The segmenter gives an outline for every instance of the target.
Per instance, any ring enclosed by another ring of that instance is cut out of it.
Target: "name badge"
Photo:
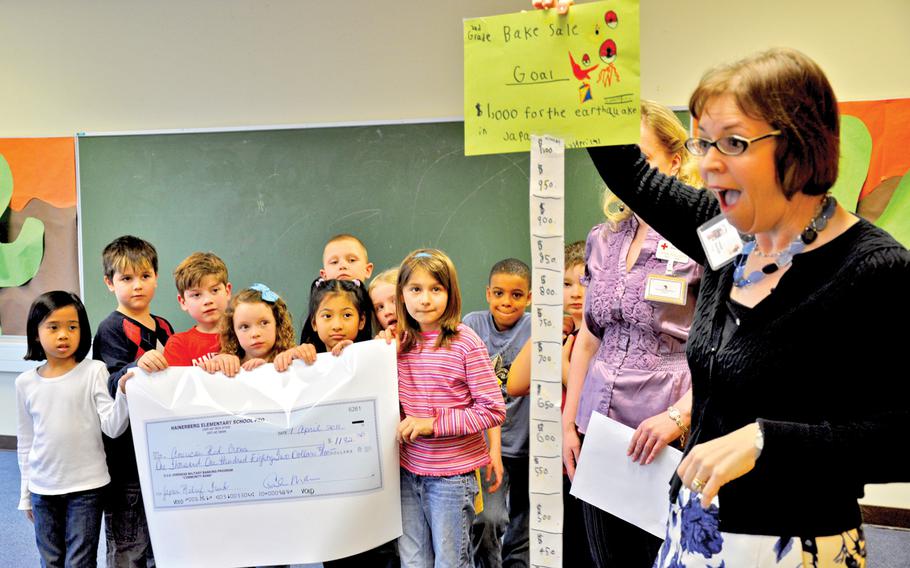
[[[742,250],[743,246],[742,239],[738,232],[722,214],[705,223],[696,230],[707,257],[710,266],[713,270],[717,270],[732,261]]]
[[[677,263],[685,263],[690,261],[689,257],[683,253],[671,243],[664,239],[660,239],[656,249],[655,255],[659,260],[670,261]]]
[[[663,275],[649,274],[647,277],[644,295],[645,299],[658,302],[680,305],[685,305],[687,300],[687,282],[685,278]]]

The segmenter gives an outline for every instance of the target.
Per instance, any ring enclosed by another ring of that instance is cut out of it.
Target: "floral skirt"
[[[721,532],[718,527],[719,512],[717,498],[706,511],[697,497],[684,486],[679,493],[675,502],[671,503],[666,538],[653,568],[811,568],[836,567],[865,568],[865,541],[861,527],[837,535],[805,538],[785,536],[781,537]]]

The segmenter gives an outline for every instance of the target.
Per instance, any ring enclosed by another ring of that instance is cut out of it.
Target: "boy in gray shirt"
[[[511,258],[497,262],[491,270],[486,294],[489,310],[473,312],[463,317],[463,322],[475,331],[486,345],[502,387],[507,409],[506,419],[501,428],[501,443],[498,429],[487,431],[492,462],[489,468],[503,471],[500,488],[491,493],[490,488],[495,486],[496,479],[484,476],[483,491],[484,509],[475,519],[472,531],[474,562],[475,568],[499,568],[503,566],[527,567],[529,563],[529,501],[528,494],[529,460],[529,423],[530,401],[528,396],[516,397],[508,396],[505,391],[505,383],[509,368],[521,348],[530,339],[531,317],[525,310],[530,303],[530,269],[524,262]]]

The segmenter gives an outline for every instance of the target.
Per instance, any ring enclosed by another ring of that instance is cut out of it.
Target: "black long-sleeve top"
[[[910,471],[895,457],[906,448],[906,433],[910,427],[910,379],[903,363],[908,336],[903,327],[910,321],[910,253],[887,233],[862,220],[825,245],[797,256],[772,293],[746,313],[733,333],[721,344],[733,276],[733,264],[711,271],[695,229],[721,212],[711,193],[697,190],[650,168],[637,146],[590,148],[591,158],[609,188],[657,231],[705,268],[687,348],[693,383],[692,433],[686,449],[730,433],[758,419],[764,432],[764,448],[752,471],[722,487],[719,493],[721,531],[789,536],[831,535],[859,526],[862,521],[857,499],[863,495],[864,484],[909,480]],[[671,483],[671,498],[675,498],[682,482],[675,476]]]
[[[135,367],[135,363],[146,351],[163,347],[173,333],[171,325],[162,317],[154,316],[155,329],[148,328],[140,322],[119,312],[114,311],[100,323],[93,341],[93,358],[104,362],[110,374],[108,386],[111,395],[115,396],[119,380],[130,368]],[[138,475],[135,452],[132,439],[131,426],[118,438],[102,436],[106,453],[108,469],[113,483],[138,482]]]

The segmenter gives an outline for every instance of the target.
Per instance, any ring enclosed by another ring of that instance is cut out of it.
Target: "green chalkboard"
[[[442,248],[453,258],[461,282],[465,312],[485,308],[484,289],[491,264],[509,255],[530,261],[528,209],[529,154],[464,157],[462,122],[443,123],[232,132],[80,137],[78,148],[85,301],[94,327],[117,305],[102,282],[101,251],[108,242],[123,234],[133,234],[154,243],[159,253],[159,284],[152,311],[169,319],[179,331],[188,328],[193,322],[179,309],[171,272],[181,259],[196,250],[215,252],[226,261],[236,291],[258,280],[266,283],[285,298],[293,313],[298,332],[306,310],[310,282],[318,275],[324,242],[335,233],[353,233],[364,241],[377,271],[396,265],[411,249],[427,246]],[[566,161],[566,242],[584,238],[590,228],[601,220],[600,202],[603,186],[585,151],[569,151]]]

